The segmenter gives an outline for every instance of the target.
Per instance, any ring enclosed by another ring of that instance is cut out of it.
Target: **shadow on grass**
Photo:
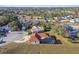
[[[59,40],[56,40],[56,43],[54,44],[61,44],[63,43]]]
[[[74,43],[79,43],[79,42],[71,42]]]

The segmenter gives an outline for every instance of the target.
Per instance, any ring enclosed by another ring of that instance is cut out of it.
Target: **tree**
[[[9,18],[10,22],[16,22],[16,23],[20,30],[22,29],[22,23],[19,19],[18,16],[14,15],[9,15]]]
[[[49,31],[51,29],[51,25],[48,23],[44,21],[42,21],[39,23],[40,24],[38,25],[43,27],[45,31]]]
[[[77,36],[79,39],[79,33],[78,31]]]
[[[3,26],[7,25],[9,22],[8,16],[0,16],[0,25]]]
[[[53,31],[59,35],[62,35],[64,37],[69,37],[69,34],[66,29],[63,25],[59,25],[57,24],[53,26],[52,27],[52,31]]]
[[[13,26],[12,29],[12,31],[18,31],[19,30],[18,26]]]
[[[8,25],[11,29],[13,31],[18,31],[19,29],[18,25],[16,21],[12,21],[14,22],[10,22]]]

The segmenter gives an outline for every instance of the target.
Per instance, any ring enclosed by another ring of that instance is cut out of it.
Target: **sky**
[[[79,0],[0,0],[0,7],[78,7],[79,5]]]
[[[79,7],[79,5],[0,5],[0,7]]]

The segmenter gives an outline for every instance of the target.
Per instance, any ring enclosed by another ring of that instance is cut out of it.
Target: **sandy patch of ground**
[[[14,41],[16,43],[24,43],[28,41],[28,39],[29,41],[31,37],[30,36],[26,36],[22,39]]]

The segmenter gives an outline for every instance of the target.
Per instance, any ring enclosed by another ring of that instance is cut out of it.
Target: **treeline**
[[[50,8],[52,7],[48,8],[49,7],[45,8],[38,8],[40,7],[34,8],[20,8],[16,7],[18,8],[0,8],[0,13],[1,17],[3,15],[24,15],[37,16],[43,16],[48,15],[48,17],[60,16],[64,16],[69,15],[78,14],[79,13],[78,9],[79,11],[79,8]]]

